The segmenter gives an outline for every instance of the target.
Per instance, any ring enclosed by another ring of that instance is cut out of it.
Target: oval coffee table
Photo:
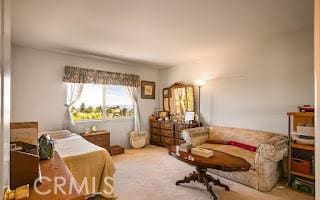
[[[218,151],[213,151],[213,156],[209,158],[202,157],[191,153],[181,152],[182,151],[177,152],[177,145],[169,146],[169,154],[177,159],[190,165],[195,166],[196,170],[188,176],[187,176],[182,180],[177,180],[176,185],[183,183],[190,183],[190,181],[196,181],[202,183],[206,186],[208,191],[212,196],[214,200],[217,200],[217,197],[213,191],[210,182],[217,186],[224,187],[227,192],[231,189],[226,185],[221,183],[219,179],[214,179],[211,175],[207,174],[207,169],[210,168],[218,170],[230,172],[235,171],[248,171],[250,168],[250,164],[245,160],[239,157],[233,156],[229,154]]]

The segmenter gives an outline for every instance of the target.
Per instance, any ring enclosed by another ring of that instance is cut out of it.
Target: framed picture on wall
[[[141,98],[144,99],[155,99],[155,82],[145,81],[141,81]]]

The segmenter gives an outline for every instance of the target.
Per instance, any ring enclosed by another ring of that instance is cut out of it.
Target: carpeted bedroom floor
[[[132,149],[126,150],[125,154],[119,155],[113,157],[116,166],[115,185],[115,191],[120,200],[205,200],[212,199],[205,187],[197,183],[192,183],[179,186],[175,185],[176,180],[182,179],[186,175],[194,170],[192,167],[168,155],[167,150],[164,148],[150,145],[142,149]],[[231,191],[228,192],[219,187],[215,187],[213,188],[219,199],[220,200],[253,200],[286,200],[310,200],[314,198],[304,194],[293,191],[284,187],[278,186],[268,193],[263,193],[240,184],[221,178],[219,179],[228,185],[229,185]]]

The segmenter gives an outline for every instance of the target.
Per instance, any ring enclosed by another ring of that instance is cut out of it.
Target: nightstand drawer
[[[89,141],[95,142],[96,141],[106,141],[107,139],[107,135],[105,134],[101,134],[103,135],[91,135],[85,136],[83,137]]]
[[[83,138],[92,143],[102,147],[106,146],[110,146],[110,133],[108,132],[94,132],[92,133],[88,133],[84,135],[82,135]]]

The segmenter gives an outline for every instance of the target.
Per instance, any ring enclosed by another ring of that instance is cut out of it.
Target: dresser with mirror
[[[185,142],[184,141],[181,135],[181,131],[185,129],[197,127],[201,124],[197,119],[197,116],[190,120],[186,120],[186,116],[195,116],[195,107],[194,86],[190,84],[176,83],[167,88],[164,88],[162,93],[163,103],[163,109],[160,115],[150,117],[150,122],[151,144],[162,146],[174,145],[178,145]]]

